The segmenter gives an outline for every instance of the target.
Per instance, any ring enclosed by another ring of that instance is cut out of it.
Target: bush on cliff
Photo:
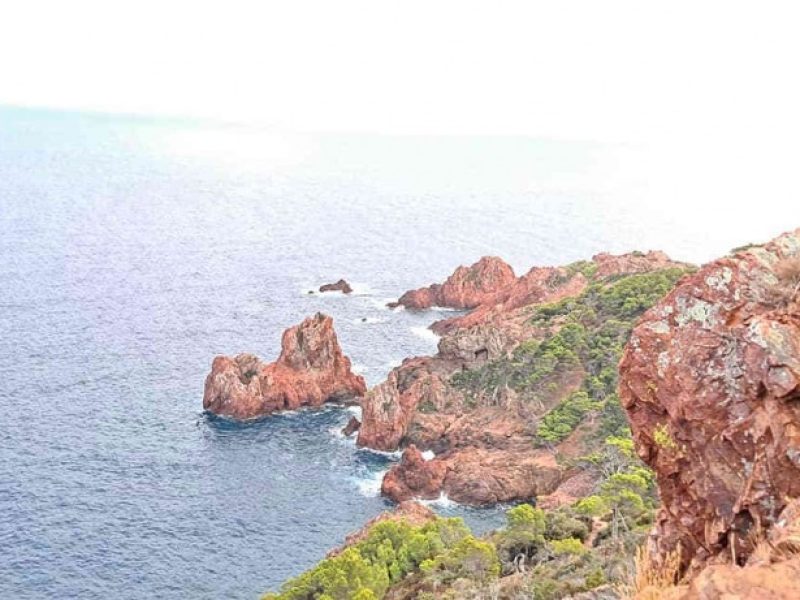
[[[538,437],[542,444],[554,444],[564,440],[591,412],[602,415],[601,429],[603,435],[619,434],[627,427],[615,392],[617,384],[617,365],[634,323],[641,314],[667,293],[687,270],[680,268],[671,268],[653,272],[625,275],[610,279],[594,280],[580,296],[537,307],[529,321],[540,330],[539,337],[522,342],[510,356],[497,359],[477,369],[457,373],[451,379],[452,384],[463,391],[473,404],[481,398],[493,398],[498,390],[507,386],[535,405],[539,405],[558,391],[566,375],[577,372],[584,377],[580,390],[570,395],[541,418]]]
[[[482,582],[498,576],[500,568],[495,546],[474,537],[460,518],[438,518],[417,528],[402,521],[387,520],[374,525],[364,539],[335,556],[323,560],[310,570],[286,582],[279,593],[267,593],[262,600],[349,600],[353,598],[382,598],[390,587],[402,582],[409,574],[417,574],[437,583],[445,583],[463,577]]]

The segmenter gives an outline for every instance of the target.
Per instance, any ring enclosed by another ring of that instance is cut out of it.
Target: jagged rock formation
[[[367,391],[363,377],[352,373],[350,360],[342,353],[334,329],[331,317],[318,313],[285,331],[282,337],[282,349],[279,358],[274,363],[265,363],[253,354],[240,354],[234,357],[218,356],[213,361],[211,371],[206,379],[203,403],[204,409],[216,414],[239,419],[252,419],[280,410],[295,409],[301,406],[319,406],[327,401],[342,401],[360,397]]]
[[[342,429],[342,433],[345,437],[349,437],[358,431],[361,425],[360,421],[355,417],[351,417],[348,421],[344,428]]]
[[[484,257],[469,267],[459,266],[443,284],[433,284],[427,287],[409,291],[402,295],[396,303],[390,303],[390,307],[403,306],[407,308],[420,310],[436,306],[464,309],[473,308],[484,302],[494,294],[514,281],[515,275],[512,268],[499,257]]]
[[[324,292],[339,291],[345,294],[350,294],[353,290],[349,283],[345,279],[341,279],[334,283],[330,283],[322,285],[319,289],[320,292]]]
[[[741,565],[754,553],[753,537],[773,530],[788,502],[800,496],[800,310],[797,295],[800,267],[794,275],[790,264],[800,256],[800,228],[761,246],[751,247],[711,263],[685,279],[666,298],[647,312],[634,330],[620,366],[620,395],[630,421],[639,456],[655,470],[663,504],[652,535],[654,550],[661,555],[681,545],[684,567],[691,563],[692,573],[712,559],[731,558]],[[695,588],[715,587],[717,593],[691,597],[789,597],[757,594],[758,585],[775,575],[786,576],[797,571],[794,563],[784,565],[782,575],[774,569],[752,570],[753,596],[725,596],[723,592],[734,580],[735,568],[720,568],[694,581]]]
[[[671,287],[673,274],[687,268],[684,264],[672,262],[661,253],[636,254],[617,256],[603,255],[564,267],[534,268],[518,279],[498,266],[489,286],[472,281],[474,289],[491,290],[471,313],[433,325],[442,335],[436,356],[409,358],[391,372],[386,380],[369,391],[362,401],[362,421],[357,444],[387,452],[408,446],[402,462],[387,473],[382,492],[395,500],[438,497],[442,492],[464,504],[483,504],[526,499],[551,493],[578,473],[557,465],[554,454],[575,458],[590,451],[585,439],[603,425],[603,419],[590,416],[603,410],[605,391],[593,390],[598,399],[593,405],[587,383],[603,371],[606,381],[618,358],[617,349],[585,350],[583,359],[568,351],[568,344],[579,346],[586,340],[569,340],[566,331],[576,328],[585,333],[582,321],[564,328],[571,314],[541,312],[548,307],[558,307],[568,299],[586,298],[587,308],[580,317],[621,350],[630,326],[615,326],[617,315],[632,318]],[[603,296],[633,273],[670,272],[657,286],[662,291],[640,307],[636,298],[630,310],[611,305]],[[571,423],[574,433],[559,435],[553,448],[539,433],[541,419],[570,402],[589,418],[587,424]],[[429,300],[448,284],[412,293],[415,308],[441,302]],[[421,458],[420,450],[433,451],[437,456],[428,462]],[[595,315],[589,305],[593,302],[609,314]],[[450,278],[465,281],[467,268]],[[603,352],[601,359],[592,359],[589,354]],[[473,273],[485,272],[473,265]]]

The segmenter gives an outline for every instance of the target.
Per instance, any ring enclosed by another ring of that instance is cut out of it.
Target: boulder
[[[320,292],[324,292],[339,291],[345,294],[350,294],[353,290],[349,283],[345,279],[341,279],[334,283],[330,283],[322,285],[319,289]]]

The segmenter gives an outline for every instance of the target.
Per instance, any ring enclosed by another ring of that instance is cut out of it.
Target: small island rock
[[[206,379],[203,403],[204,409],[215,414],[243,420],[263,416],[279,410],[295,409],[304,406],[317,407],[328,401],[344,401],[363,396],[366,391],[365,380],[352,372],[350,360],[343,354],[333,327],[333,318],[320,313],[285,331],[282,337],[282,352],[274,363],[265,363],[252,354],[240,354],[234,357],[217,356],[212,363],[212,369]]]

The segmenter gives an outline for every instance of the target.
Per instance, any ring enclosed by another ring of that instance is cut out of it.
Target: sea
[[[366,133],[299,133],[240,123],[0,107],[0,596],[11,599],[74,598],[255,598],[316,563],[370,518],[392,506],[379,495],[380,477],[399,456],[359,449],[339,432],[356,408],[334,407],[283,413],[243,425],[202,412],[203,385],[214,355],[252,352],[269,361],[278,355],[282,330],[319,311],[332,315],[342,348],[372,386],[406,357],[434,353],[438,339],[427,327],[448,311],[390,311],[385,305],[406,290],[442,280],[457,266],[490,254],[503,257],[521,274],[533,266],[563,264],[604,251],[663,249],[678,259],[700,262],[799,225],[767,210],[725,210],[725,198],[665,198],[654,194],[645,166],[647,149],[635,144],[488,136],[389,136]],[[429,504],[442,515],[463,517],[478,533],[502,524],[505,506],[471,510],[443,498]],[[353,284],[353,294],[318,293],[319,285],[344,278]]]

